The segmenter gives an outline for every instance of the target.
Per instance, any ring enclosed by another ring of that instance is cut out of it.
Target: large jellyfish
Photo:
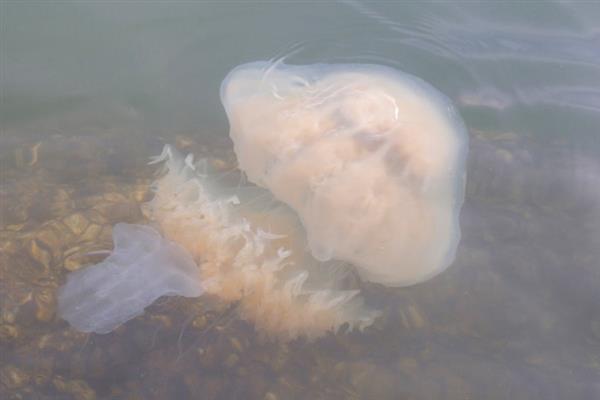
[[[410,285],[433,277],[451,264],[460,237],[459,212],[464,196],[467,137],[463,124],[450,103],[442,94],[420,79],[390,68],[374,65],[335,65],[323,64],[292,66],[279,63],[255,62],[239,66],[230,72],[221,86],[221,98],[229,119],[231,136],[240,167],[252,182],[267,189],[297,212],[306,230],[311,253],[319,260],[339,259],[353,263],[364,279],[392,286]]]
[[[154,197],[143,208],[156,230],[140,226],[116,225],[114,254],[98,265],[73,273],[59,292],[59,314],[78,329],[104,333],[139,314],[160,295],[198,296],[206,293],[237,304],[240,316],[254,323],[258,331],[284,340],[301,336],[315,338],[344,324],[360,329],[371,324],[380,312],[367,308],[355,287],[348,287],[344,278],[353,265],[364,279],[396,287],[421,282],[442,271],[452,262],[460,235],[458,220],[464,189],[464,163],[467,141],[463,126],[448,100],[425,82],[390,68],[372,65],[329,65],[289,66],[279,62],[258,62],[237,66],[223,81],[220,94],[230,122],[230,133],[241,170],[254,185],[242,184],[210,169],[206,161],[195,162],[192,155],[184,157],[168,145],[152,162],[163,163],[162,173],[152,186]]]

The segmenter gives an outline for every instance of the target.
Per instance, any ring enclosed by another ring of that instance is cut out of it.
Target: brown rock
[[[8,324],[0,324],[0,340],[2,341],[6,341],[13,340],[19,337],[20,332],[17,326]]]
[[[236,365],[237,365],[239,361],[239,357],[237,354],[233,353],[229,355],[228,355],[224,362],[224,366],[228,368],[232,368]]]
[[[199,315],[199,316],[195,318],[192,322],[192,326],[197,329],[201,329],[199,330],[205,329],[207,325],[208,325],[206,316],[204,315]]]
[[[56,307],[55,290],[48,288],[43,288],[35,292],[34,296],[34,300],[36,305],[36,319],[45,322],[49,321],[53,318],[55,311]]]
[[[65,225],[77,236],[79,236],[85,231],[89,224],[89,222],[82,213],[75,213],[66,217],[62,220]]]
[[[85,381],[79,380],[66,381],[63,377],[57,376],[52,380],[53,386],[59,391],[63,393],[67,393],[72,395],[74,399],[79,400],[96,400],[96,393]]]
[[[40,386],[46,385],[50,381],[52,374],[53,361],[48,358],[41,358],[36,361],[35,370],[32,375],[32,380],[35,385]]]
[[[97,239],[101,232],[103,227],[99,225],[95,224],[90,224],[82,234],[79,239],[83,242],[93,242]]]
[[[67,387],[67,391],[73,395],[76,400],[96,400],[96,393],[85,381],[77,380],[74,381],[70,381]]]
[[[29,382],[30,378],[28,374],[24,371],[14,366],[10,366],[3,367],[0,371],[0,383],[4,386],[9,389],[16,389],[20,388],[24,386]]]
[[[271,392],[267,392],[264,397],[264,400],[278,400],[278,398],[275,394]]]
[[[241,342],[238,338],[234,337],[230,337],[230,342],[232,346],[236,351],[241,353],[244,350]]]
[[[49,269],[53,258],[51,253],[40,241],[35,239],[28,240],[27,246],[28,252],[31,257],[40,264],[46,269]]]

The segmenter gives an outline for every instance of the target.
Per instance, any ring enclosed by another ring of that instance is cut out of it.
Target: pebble
[[[207,319],[205,315],[199,315],[198,317],[194,318],[193,322],[192,320],[192,325],[194,328],[202,330],[202,329],[206,328],[206,327],[208,323]]]
[[[267,392],[264,397],[264,400],[278,400],[278,398],[275,394],[271,392]]]
[[[70,215],[63,219],[63,223],[77,236],[81,235],[89,225],[89,221],[80,213],[75,213]]]
[[[53,359],[49,358],[41,358],[36,361],[35,370],[32,375],[32,380],[35,385],[40,386],[46,385],[50,380],[52,376]]]
[[[22,387],[28,383],[31,377],[24,371],[14,366],[10,366],[3,367],[0,371],[0,383],[9,389],[17,389]]]
[[[36,261],[40,264],[46,269],[49,269],[52,261],[52,254],[45,248],[43,246],[39,241],[35,239],[31,239],[28,243],[27,248],[30,256]]]
[[[9,324],[0,324],[0,340],[5,341],[13,340],[19,337],[19,330],[17,326]]]
[[[95,224],[90,224],[86,229],[81,235],[79,238],[79,241],[84,242],[92,242],[96,241],[96,240],[102,231],[103,227],[101,225]]]
[[[235,337],[233,337],[229,339],[232,346],[235,350],[239,352],[243,352],[243,347],[240,341],[240,340]]]
[[[84,266],[98,263],[102,261],[109,253],[99,252],[97,248],[93,247],[76,246],[64,252],[65,256],[63,263],[64,268],[69,271],[74,271],[79,269]]]
[[[237,354],[233,353],[232,352],[225,360],[224,365],[228,368],[233,368],[239,361],[239,357]]]
[[[43,288],[34,292],[34,299],[36,306],[36,310],[35,314],[37,320],[45,322],[50,321],[53,317],[55,312],[56,306],[55,290],[50,288]]]
[[[96,393],[85,381],[81,380],[74,380],[68,381],[61,377],[55,377],[52,382],[55,388],[59,391],[63,393],[67,393],[72,395],[75,400],[96,400]]]

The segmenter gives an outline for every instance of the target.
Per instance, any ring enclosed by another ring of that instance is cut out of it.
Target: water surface
[[[361,1],[319,2],[4,2],[0,3],[0,82],[2,135],[0,139],[0,398],[58,398],[355,399],[590,399],[600,397],[600,41],[600,7],[593,2],[365,2]],[[361,285],[368,304],[383,310],[383,317],[364,332],[338,332],[311,343],[301,340],[285,344],[259,337],[250,324],[236,317],[235,307],[204,299],[159,299],[145,314],[108,335],[87,335],[76,332],[55,316],[55,292],[70,270],[102,260],[101,250],[111,249],[111,226],[117,222],[144,222],[139,205],[148,199],[154,169],[145,165],[149,156],[158,154],[164,143],[235,166],[225,114],[219,102],[219,84],[232,67],[248,61],[269,59],[288,54],[288,63],[363,62],[388,65],[425,79],[453,100],[466,123],[470,137],[466,199],[461,218],[463,236],[454,264],[436,279],[408,288],[393,289],[373,284]]]

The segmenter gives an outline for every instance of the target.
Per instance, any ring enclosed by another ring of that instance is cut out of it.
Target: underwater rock
[[[27,248],[28,246],[29,255],[46,269],[50,268],[52,261],[52,254],[46,249],[43,246],[40,242],[35,239],[31,239],[28,243]]]
[[[225,367],[230,369],[234,367],[238,364],[239,360],[239,356],[237,354],[233,353],[230,353],[225,359],[223,364],[224,366]]]
[[[3,367],[0,371],[0,383],[4,386],[9,389],[15,389],[20,388],[26,385],[30,381],[30,376],[26,372],[21,369],[11,365]]]
[[[74,271],[79,269],[84,266],[92,264],[96,262],[101,261],[102,255],[106,255],[107,251],[99,250],[98,245],[86,244],[88,245],[79,245],[71,248],[65,251],[64,254],[63,267],[69,271]],[[91,225],[88,229],[95,227],[94,229],[97,234],[97,238],[102,231],[102,227],[95,225]],[[86,241],[87,243],[91,243],[90,241]]]
[[[70,394],[76,400],[95,400],[97,397],[95,392],[85,381],[81,380],[66,380],[62,377],[58,376],[53,379],[52,383],[59,392],[66,393]]]
[[[74,235],[79,236],[85,231],[89,224],[89,221],[85,217],[85,216],[80,213],[73,213],[63,219],[63,223],[72,231]]]
[[[46,322],[51,320],[54,315],[56,307],[55,290],[48,288],[42,288],[35,291],[33,296],[36,308],[35,315],[37,320]]]
[[[59,217],[67,214],[71,210],[75,207],[75,202],[72,200],[70,191],[65,189],[59,188],[54,191],[52,196],[49,208],[52,216],[55,217]]]
[[[53,260],[60,259],[64,246],[71,238],[72,234],[70,233],[65,225],[61,223],[52,221],[52,222],[44,225],[37,231],[32,234],[33,238],[39,243],[39,247],[50,250]]]
[[[9,342],[10,341],[18,338],[20,334],[20,332],[17,326],[9,324],[0,324],[0,340],[5,342]]]
[[[32,374],[32,381],[35,385],[40,386],[47,385],[45,384],[49,383],[53,373],[52,368],[53,370],[54,359],[47,357],[41,357],[36,363],[36,365]]]

